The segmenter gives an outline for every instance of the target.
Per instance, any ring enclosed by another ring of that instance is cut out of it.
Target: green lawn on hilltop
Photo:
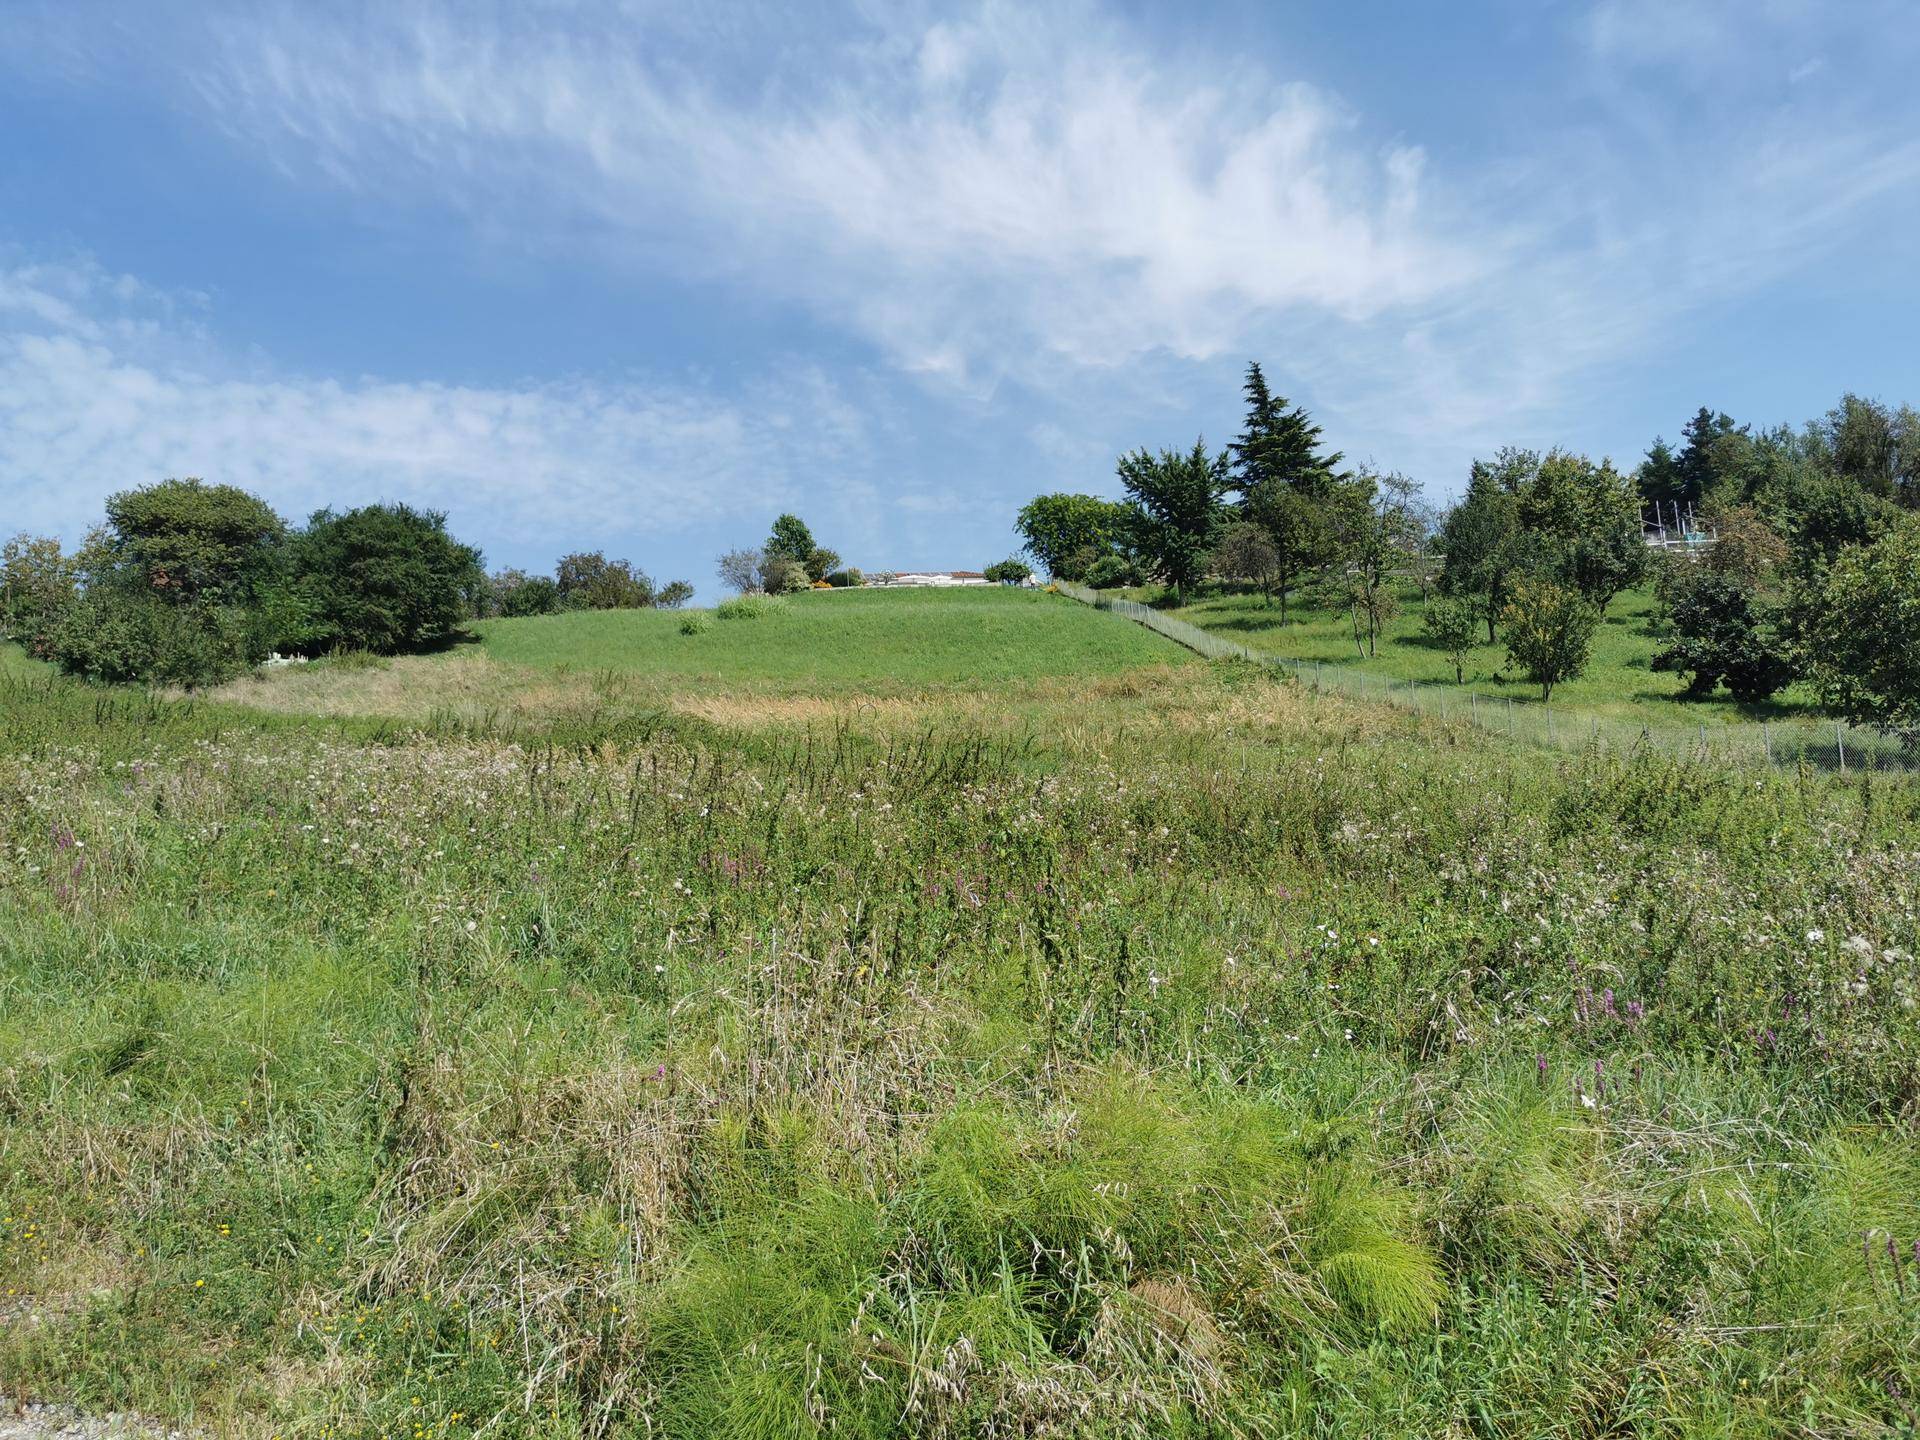
[[[1584,675],[1555,687],[1554,711],[1657,726],[1681,727],[1817,717],[1813,696],[1797,685],[1762,705],[1740,705],[1723,691],[1705,700],[1686,699],[1683,676],[1653,671],[1650,660],[1667,642],[1654,632],[1656,605],[1649,587],[1623,592],[1608,607]],[[1447,655],[1427,639],[1423,630],[1424,602],[1409,586],[1400,595],[1400,609],[1387,626],[1373,657],[1359,654],[1348,615],[1291,603],[1283,625],[1278,607],[1253,594],[1208,594],[1165,613],[1266,653],[1395,680],[1451,687],[1457,682]],[[1539,688],[1508,663],[1504,640],[1474,647],[1460,686],[1504,702],[1539,704]],[[1158,590],[1126,592],[1144,601],[1158,598]]]
[[[511,665],[621,671],[670,679],[762,682],[826,693],[1005,682],[1048,677],[1110,674],[1142,665],[1185,662],[1190,653],[1137,626],[1118,623],[1070,600],[1038,591],[996,588],[815,591],[790,597],[775,612],[749,619],[716,619],[701,633],[681,633],[688,612],[648,610],[596,611],[483,622],[475,627],[489,657]]]

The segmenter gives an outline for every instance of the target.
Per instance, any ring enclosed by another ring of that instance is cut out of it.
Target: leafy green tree
[[[561,604],[568,609],[620,609],[649,607],[655,602],[652,580],[625,560],[609,560],[602,551],[570,553],[556,564],[555,581]]]
[[[815,546],[808,553],[803,562],[803,567],[810,581],[818,582],[840,566],[841,558],[837,552],[825,547]]]
[[[1423,614],[1423,628],[1430,643],[1444,652],[1456,671],[1456,683],[1463,682],[1465,664],[1470,656],[1481,619],[1475,605],[1466,598],[1437,596],[1427,601]]]
[[[465,615],[464,595],[481,575],[479,553],[448,535],[443,513],[416,510],[404,504],[375,504],[340,513],[324,509],[316,513],[293,543],[294,573],[312,608],[309,648],[363,650],[387,654],[416,650],[444,641],[457,631]]]
[[[1765,520],[1753,506],[1743,504],[1711,509],[1708,516],[1715,533],[1715,542],[1698,556],[1698,566],[1755,591],[1768,585],[1787,562],[1789,554],[1786,542]]]
[[[1792,567],[1804,579],[1815,577],[1846,548],[1872,544],[1896,518],[1898,511],[1888,500],[1873,494],[1846,477],[1824,469],[1805,469],[1794,472],[1788,493],[1773,497],[1776,511],[1784,516]]]
[[[78,557],[64,552],[57,538],[32,536],[22,533],[8,540],[0,552],[0,636],[14,639],[31,653],[45,657],[52,632],[79,597],[80,574]]]
[[[1466,494],[1444,517],[1435,544],[1442,557],[1440,588],[1445,595],[1471,600],[1485,624],[1488,644],[1494,641],[1496,624],[1508,601],[1513,583],[1525,572],[1525,547],[1520,534],[1518,501],[1502,474],[1511,458],[1528,452],[1503,451],[1493,462],[1474,461]]]
[[[1573,587],[1543,576],[1525,576],[1516,581],[1501,619],[1510,661],[1542,689],[1542,701],[1550,701],[1554,687],[1583,673],[1590,657],[1592,640],[1600,621],[1600,611]]]
[[[1024,540],[1024,549],[1038,561],[1051,578],[1077,580],[1083,577],[1088,567],[1103,555],[1111,553],[1124,530],[1125,508],[1114,502],[1086,494],[1056,493],[1037,496],[1019,511],[1014,527]]]
[[[1807,669],[1823,700],[1855,722],[1875,725],[1913,745],[1920,745],[1920,517],[1904,517],[1869,544],[1846,546],[1804,597],[1799,627]]]
[[[1545,454],[1519,484],[1516,493],[1518,526],[1537,556],[1602,612],[1616,594],[1645,578],[1649,552],[1643,540],[1638,497],[1632,483],[1605,460],[1599,463],[1556,449]]]
[[[67,673],[106,683],[141,683],[192,689],[224,681],[265,657],[269,646],[255,615],[238,605],[176,602],[121,571],[103,582],[90,585],[54,626],[45,647]]]
[[[109,543],[116,565],[138,572],[139,581],[165,600],[181,603],[247,604],[278,572],[279,553],[286,537],[286,524],[264,501],[237,487],[190,478],[174,479],[114,494],[106,501]]]
[[[682,580],[673,580],[660,588],[655,597],[656,607],[667,609],[678,609],[693,597],[694,588],[689,582]]]
[[[1010,558],[985,567],[983,578],[992,583],[1014,585],[1021,584],[1032,576],[1032,568],[1016,558]]]
[[[1266,604],[1271,604],[1274,588],[1280,577],[1280,553],[1265,528],[1258,524],[1241,521],[1228,524],[1223,531],[1210,561],[1212,571],[1223,579],[1253,586],[1259,590]]]
[[[1082,581],[1087,587],[1097,590],[1137,587],[1145,583],[1146,578],[1137,561],[1126,555],[1110,552],[1096,559],[1085,571]]]
[[[768,539],[761,548],[765,555],[783,557],[805,568],[806,562],[816,548],[816,543],[807,525],[798,517],[790,513],[784,513],[775,519]]]
[[[1829,442],[1834,471],[1869,494],[1882,499],[1892,499],[1899,488],[1901,466],[1899,438],[1893,413],[1882,403],[1849,393],[1826,416],[1824,428]]]
[[[1707,695],[1722,683],[1739,702],[1754,703],[1775,694],[1795,678],[1788,627],[1778,605],[1764,598],[1758,586],[1736,574],[1682,561],[1662,579],[1661,598],[1676,635],[1675,642],[1652,657],[1653,670],[1689,675],[1687,694],[1698,699]]]
[[[1376,655],[1379,636],[1398,608],[1393,579],[1422,538],[1416,486],[1400,474],[1378,475],[1364,468],[1357,476],[1343,482],[1324,500],[1334,543],[1332,556],[1323,569],[1319,588],[1326,602],[1349,613],[1356,644],[1365,656]]]
[[[1229,486],[1225,457],[1211,457],[1202,438],[1186,453],[1164,450],[1156,457],[1143,449],[1121,457],[1117,471],[1132,508],[1130,527],[1134,546],[1180,598],[1199,580],[1223,517],[1221,500]]]
[[[1287,621],[1289,593],[1331,554],[1333,543],[1332,517],[1326,498],[1285,485],[1268,485],[1243,498],[1240,513],[1264,532],[1273,551],[1272,588],[1279,598],[1282,624]]]

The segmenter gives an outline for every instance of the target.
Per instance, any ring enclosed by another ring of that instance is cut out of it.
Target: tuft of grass
[[[783,597],[759,594],[742,594],[720,602],[713,611],[714,618],[721,620],[752,620],[774,615],[783,615],[790,610],[790,603]]]

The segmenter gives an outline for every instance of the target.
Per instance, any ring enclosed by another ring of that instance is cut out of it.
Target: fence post
[[[1773,755],[1771,743],[1769,722],[1763,719],[1763,742],[1767,764],[1770,769],[1773,765]]]
[[[1839,772],[1844,775],[1846,771],[1846,763],[1841,722],[1836,721],[1835,725],[1836,747],[1839,768]]]
[[[1507,696],[1505,700],[1509,736],[1513,736],[1514,730],[1513,705],[1511,696]]]
[[[1543,701],[1543,707],[1545,714],[1547,733],[1550,745],[1557,745],[1550,702]]]
[[[1475,692],[1469,691],[1470,709],[1470,718],[1473,724],[1477,726],[1477,699]]]

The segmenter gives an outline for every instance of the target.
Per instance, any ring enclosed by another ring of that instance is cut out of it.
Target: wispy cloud
[[[687,386],[577,379],[490,388],[378,379],[353,380],[250,373],[223,361],[219,348],[178,315],[196,305],[85,263],[40,264],[0,270],[0,474],[8,478],[0,529],[52,529],[71,534],[97,514],[103,493],[169,475],[200,474],[249,486],[295,517],[317,507],[395,498],[447,509],[465,530],[561,548],[610,532],[666,535],[730,520],[753,527],[807,484],[834,483],[864,444],[865,420],[822,375],[805,371],[758,386],[751,406]]]
[[[567,233],[610,230],[632,254],[730,274],[856,328],[910,369],[935,375],[976,375],[1036,349],[1057,361],[1113,365],[1151,348],[1204,357],[1236,343],[1245,315],[1303,308],[1358,320],[1444,292],[1484,264],[1448,231],[1424,193],[1420,148],[1371,138],[1334,97],[1247,64],[1155,56],[1088,6],[1056,10],[989,5],[955,21],[863,27],[824,54],[809,49],[801,67],[706,36],[697,66],[650,28],[603,11],[540,11],[538,26],[507,12],[406,6],[341,23],[337,10],[229,14],[195,92],[231,134],[290,172],[318,174],[361,194],[431,196],[477,218],[502,205]],[[744,64],[760,83],[723,85]]]

